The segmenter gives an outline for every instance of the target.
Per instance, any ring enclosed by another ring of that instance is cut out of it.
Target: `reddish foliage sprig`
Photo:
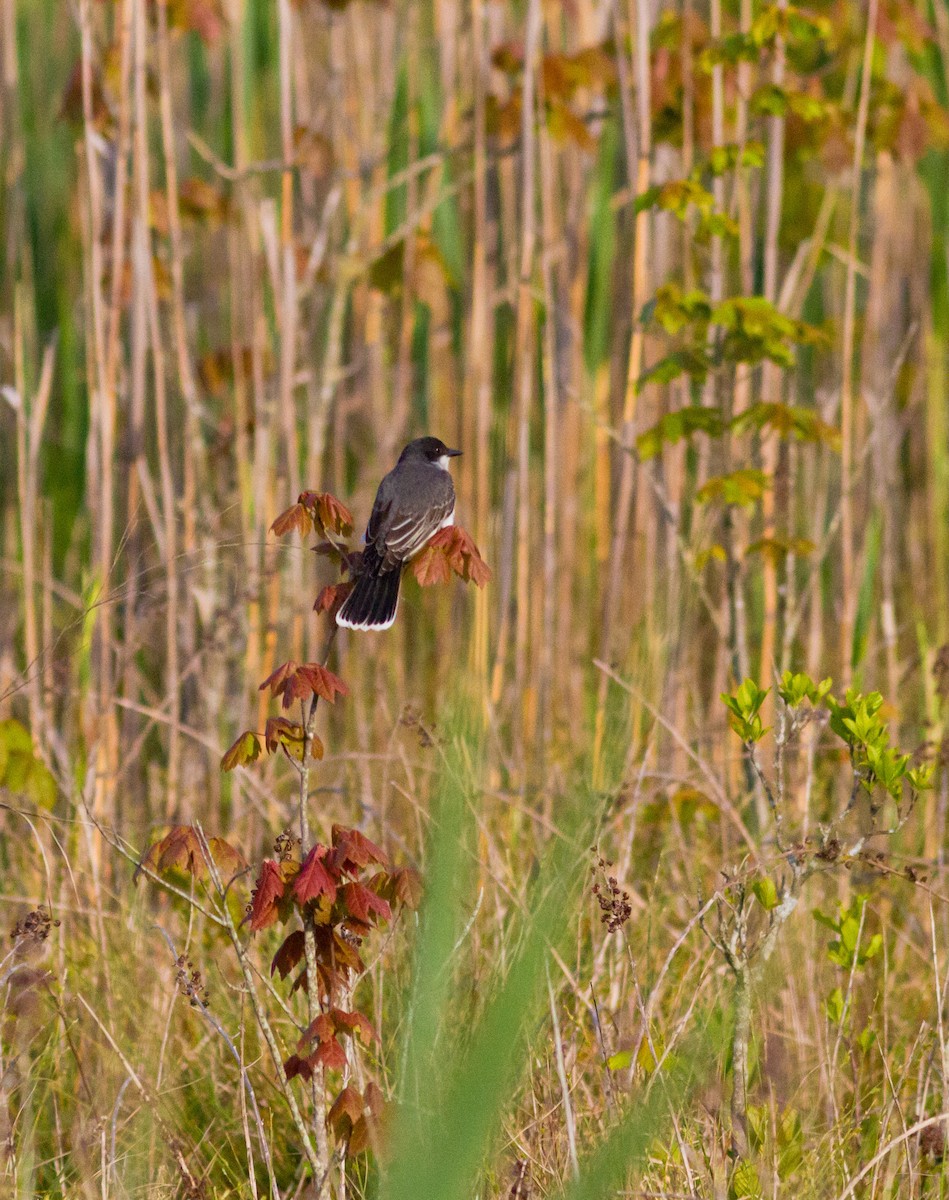
[[[281,696],[283,708],[288,709],[296,701],[304,701],[315,695],[331,703],[335,702],[336,694],[347,696],[349,688],[339,677],[319,663],[297,664],[291,660],[278,667],[259,687],[260,692],[269,689],[272,696]]]
[[[304,537],[315,530],[329,537],[336,535],[348,536],[352,533],[354,522],[350,510],[331,494],[312,491],[305,491],[300,494],[296,503],[277,517],[270,528],[278,537],[297,529]]]
[[[381,1091],[376,1084],[370,1082],[362,1094],[350,1085],[342,1090],[327,1115],[326,1123],[338,1139],[347,1143],[348,1155],[358,1154],[371,1146],[376,1147],[379,1139],[380,1121],[383,1115],[384,1101]]]
[[[208,872],[198,830],[192,826],[177,825],[169,827],[162,837],[152,844],[143,856],[135,873],[135,878],[146,872],[162,875],[178,871],[197,879],[204,879]],[[247,863],[240,851],[221,837],[210,837],[205,840],[211,858],[225,883],[246,869]]]
[[[289,930],[272,958],[270,974],[286,981],[296,972],[289,992],[311,987],[306,966],[308,936],[312,934],[317,975],[315,999],[321,1010],[303,1031],[293,1052],[282,1065],[286,1079],[311,1079],[316,1070],[342,1070],[346,1064],[346,1038],[367,1044],[378,1036],[366,1014],[341,1006],[356,978],[366,970],[359,950],[365,938],[392,919],[394,909],[419,906],[422,882],[412,868],[392,868],[385,852],[358,830],[334,824],[328,844],[302,845],[286,831],[274,843],[274,857],[262,861],[243,920],[253,933],[299,918],[300,925]],[[300,722],[278,715],[267,720],[264,734],[245,730],[221,757],[224,772],[256,761],[264,754],[284,753],[301,771],[301,797],[306,797],[306,756],[320,761],[325,750],[312,729],[317,702],[349,694],[346,683],[323,664],[288,661],[277,667],[259,687],[280,698],[284,711],[300,703]],[[271,526],[275,534],[316,532],[326,539],[314,548],[337,563],[342,573],[352,572],[360,554],[339,540],[352,533],[353,519],[348,509],[330,494],[306,490]],[[411,566],[422,585],[449,580],[452,572],[483,587],[491,575],[469,534],[454,527],[440,532]],[[327,1125],[352,1155],[378,1145],[383,1099],[379,1087],[370,1082],[362,1092],[349,1085],[341,1090],[329,1110]],[[156,875],[179,870],[201,879],[207,872],[199,829],[176,825],[147,851],[140,866]],[[232,880],[247,868],[242,855],[221,838],[209,838],[206,845],[222,877]],[[322,589],[313,608],[333,619],[353,584],[342,579]],[[182,986],[198,985],[189,975]]]
[[[453,572],[467,582],[472,582],[482,588],[492,579],[492,572],[483,559],[473,539],[462,527],[453,525],[444,528],[437,532],[411,563],[411,569],[420,585],[425,586],[449,582]]]
[[[340,1070],[346,1062],[341,1036],[356,1036],[366,1043],[377,1036],[365,1014],[338,1008],[335,1002],[365,968],[358,951],[362,938],[392,918],[392,903],[417,905],[420,889],[418,878],[408,867],[389,872],[387,854],[359,831],[335,824],[329,846],[317,842],[301,863],[264,861],[247,918],[253,930],[265,928],[296,913],[302,918],[316,919],[313,928],[321,999],[327,1007],[304,1031],[295,1050],[283,1064],[287,1077],[309,1079],[317,1069]],[[306,941],[302,927],[290,931],[274,955],[270,972],[286,979],[303,960]],[[292,991],[307,984],[305,967],[292,986]],[[358,1117],[346,1131],[351,1136],[358,1124]]]

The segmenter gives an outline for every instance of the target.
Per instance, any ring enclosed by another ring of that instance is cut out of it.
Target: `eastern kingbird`
[[[337,625],[360,630],[381,630],[391,627],[396,615],[402,570],[406,563],[424,547],[438,530],[453,523],[456,493],[448,469],[449,458],[459,455],[461,451],[447,448],[441,440],[428,436],[411,441],[404,449],[395,468],[384,477],[378,489],[365,536],[365,547],[360,565],[355,572],[354,587],[337,614]]]

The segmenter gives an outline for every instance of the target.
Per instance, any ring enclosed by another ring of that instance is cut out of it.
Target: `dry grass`
[[[746,674],[771,684],[787,667],[884,693],[893,740],[937,760],[934,782],[880,864],[835,865],[810,880],[752,991],[748,1161],[765,1195],[943,1196],[941,1137],[911,1128],[949,1108],[949,879],[946,875],[949,547],[947,207],[949,16],[943,0],[813,3],[830,24],[813,44],[793,25],[766,37],[760,0],[496,5],[429,0],[327,6],[314,0],[1,0],[3,195],[0,199],[0,717],[22,721],[58,785],[55,805],[38,805],[0,773],[0,903],[9,929],[42,904],[60,924],[12,943],[0,969],[6,1013],[0,1033],[0,1175],[15,1195],[304,1195],[304,1164],[234,960],[215,922],[131,873],[159,825],[197,820],[257,861],[294,817],[297,774],[278,758],[221,776],[219,756],[243,728],[263,728],[268,700],[255,687],[283,659],[321,659],[328,628],[309,609],[330,568],[296,540],[275,541],[269,523],[305,487],[335,492],[364,521],[376,483],[409,437],[428,430],[459,446],[459,515],[495,571],[488,589],[407,589],[396,627],[380,639],[340,635],[332,662],[352,691],[317,721],[328,754],[311,776],[311,826],[324,838],[335,820],[357,825],[424,873],[432,800],[461,760],[472,824],[448,1012],[468,1030],[511,960],[533,873],[580,807],[597,819],[581,901],[562,912],[565,930],[479,1195],[554,1196],[655,1071],[733,1007],[732,974],[698,919],[729,873],[779,867],[769,810],[718,698]],[[654,1140],[631,1195],[755,1195],[732,1156],[732,1071],[723,1037],[712,1069]],[[647,307],[669,283],[719,301],[752,294],[822,335],[773,334],[770,357],[744,348],[702,377],[642,378],[692,330],[695,354],[731,346],[723,326],[664,329]],[[359,995],[383,1034],[363,1069],[392,1093],[402,1078],[413,921],[374,943]],[[783,793],[789,837],[813,835],[850,788],[849,765],[817,722],[787,752]],[[840,904],[856,913],[862,945],[879,932],[882,950],[853,972],[833,963],[812,907],[834,916]],[[741,424],[666,440],[652,457],[642,434],[701,405]],[[212,1022],[176,988],[176,954],[188,955],[210,989]],[[677,216],[667,186],[695,171],[721,221],[709,225],[702,197]],[[736,62],[707,57],[710,36],[759,33],[754,53]],[[631,917],[608,933],[592,885],[627,893]],[[289,1046],[300,1013],[281,989],[269,998],[278,1035]],[[375,1195],[376,1168],[352,1161],[349,1194]],[[749,467],[745,482],[747,503],[721,504],[722,481]],[[278,941],[266,932],[250,950],[263,975]],[[261,1137],[235,1054],[260,1107]],[[838,987],[847,1017],[829,1019]],[[762,425],[762,403],[787,406]],[[634,1068],[605,1066],[629,1050]]]

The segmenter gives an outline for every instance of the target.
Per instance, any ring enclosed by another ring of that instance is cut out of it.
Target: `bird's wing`
[[[444,486],[440,486],[433,497],[429,491],[428,503],[421,509],[412,505],[400,505],[387,486],[388,478],[384,479],[378,493],[367,531],[367,542],[373,542],[386,567],[392,568],[409,560],[424,547],[437,530],[443,526],[453,513],[455,502],[454,490],[450,477],[444,472]]]

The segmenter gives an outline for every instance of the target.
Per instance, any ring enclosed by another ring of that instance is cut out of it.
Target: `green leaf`
[[[647,460],[656,456],[666,444],[674,444],[700,431],[711,436],[720,436],[725,429],[720,411],[715,408],[700,406],[687,406],[664,416],[654,425],[642,433],[637,439],[637,450],[641,459]]]
[[[664,1040],[658,1032],[653,1033],[651,1039],[644,1039],[640,1047],[637,1057],[637,1065],[644,1075],[648,1077],[655,1071],[658,1065],[658,1060],[663,1057],[665,1046]]]
[[[860,954],[860,961],[861,965],[873,958],[879,953],[883,945],[883,939],[881,933],[876,933],[871,938],[866,949]]]
[[[907,779],[912,787],[917,791],[927,790],[933,787],[933,777],[935,769],[935,763],[931,762],[918,766],[907,771]]]
[[[651,368],[644,372],[635,382],[638,390],[647,382],[668,383],[685,374],[699,382],[703,382],[711,366],[708,355],[704,348],[691,348],[674,352],[660,360]]]
[[[770,878],[764,877],[753,882],[752,891],[759,902],[766,911],[770,911],[776,908],[780,902],[776,886]]]
[[[775,563],[781,563],[789,556],[805,557],[813,553],[816,549],[816,545],[808,539],[802,538],[788,538],[778,535],[771,537],[760,538],[750,543],[745,550],[745,557],[755,554],[759,554],[764,558]]]
[[[0,746],[7,754],[17,752],[33,753],[33,745],[30,733],[20,722],[14,719],[8,719],[0,722]],[[5,764],[5,756],[0,762]]]
[[[782,1114],[777,1129],[777,1141],[779,1150],[778,1171],[779,1177],[783,1182],[796,1171],[803,1161],[803,1132],[800,1115],[795,1108],[787,1107]]]
[[[712,307],[707,294],[697,289],[692,289],[685,293],[676,283],[668,283],[661,286],[656,292],[654,315],[655,319],[667,333],[676,334],[690,324],[697,324],[701,330],[708,326],[712,313]]]
[[[628,1069],[632,1062],[632,1053],[629,1049],[612,1054],[607,1060],[607,1066],[612,1071],[619,1071]]]
[[[786,705],[791,708],[799,706],[805,699],[815,706],[826,696],[832,685],[832,680],[828,677],[817,684],[805,673],[796,673],[786,670],[778,687],[778,694]]]
[[[729,214],[718,212],[713,212],[702,215],[695,225],[694,230],[695,239],[699,244],[706,245],[713,237],[730,238],[737,238],[739,234],[739,225]]]
[[[834,1024],[839,1024],[843,1016],[845,1008],[845,1000],[841,989],[838,985],[830,994],[826,999],[824,1004],[825,1012],[829,1020]]]
[[[370,265],[367,273],[369,286],[374,289],[391,296],[398,294],[402,286],[404,275],[405,242],[402,238],[373,261]]]
[[[842,922],[840,928],[840,936],[843,947],[852,953],[856,948],[860,931],[860,922],[855,916],[849,915]]]
[[[754,743],[760,740],[767,731],[763,726],[758,713],[770,689],[761,689],[752,679],[745,679],[733,695],[722,693],[721,698],[730,712],[730,724],[732,728],[745,743]]]
[[[763,1194],[757,1171],[754,1165],[746,1160],[741,1160],[736,1166],[732,1177],[730,1191],[735,1200],[758,1200]]]
[[[636,197],[633,204],[633,213],[637,214],[655,206],[658,202],[662,189],[662,185],[653,185]]]
[[[689,209],[693,207],[703,214],[707,214],[712,211],[714,203],[714,195],[693,178],[672,181],[660,186],[656,202],[659,207],[674,214],[681,219],[685,217]]]
[[[696,498],[699,503],[705,504],[715,501],[728,505],[751,507],[759,500],[770,485],[769,477],[762,471],[752,468],[741,468],[729,474],[710,478],[697,492]]]
[[[749,141],[743,144],[732,143],[715,146],[709,154],[708,166],[714,176],[720,176],[739,166],[754,168],[763,167],[765,160],[765,149],[763,143],[756,141]]]
[[[699,57],[699,68],[706,73],[710,73],[714,67],[719,64],[734,66],[740,61],[757,62],[760,56],[760,47],[748,34],[733,33],[712,42],[703,50]]]
[[[824,913],[815,907],[812,911],[813,918],[820,924],[836,933],[839,932],[839,925],[838,921]]]
[[[751,95],[749,105],[750,111],[756,115],[779,116],[785,116],[789,106],[789,98],[786,90],[773,83],[768,83],[757,89]]]
[[[731,427],[738,433],[769,429],[782,438],[792,438],[802,442],[825,444],[836,450],[840,444],[840,433],[838,429],[821,420],[812,410],[780,403],[757,402],[732,418]]]

